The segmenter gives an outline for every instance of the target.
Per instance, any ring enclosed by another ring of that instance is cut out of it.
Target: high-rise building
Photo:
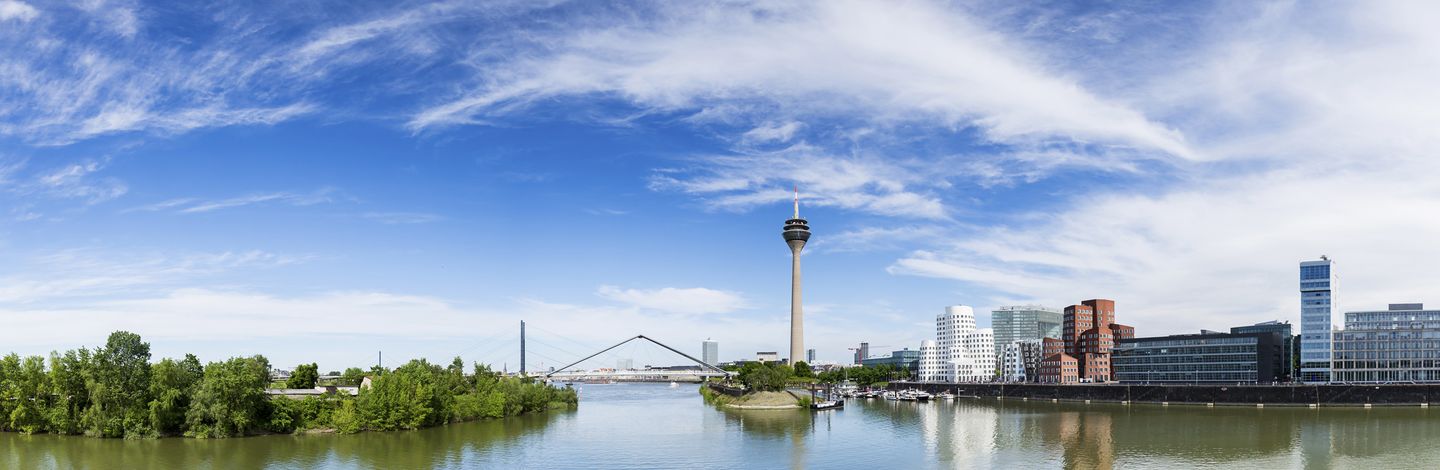
[[[1117,339],[1134,338],[1134,327],[1115,323],[1115,301],[1106,299],[1092,299],[1065,308],[1062,323],[1061,341],[1064,350],[1056,357],[1048,352],[1046,359],[1042,361],[1041,381],[1052,383],[1068,383],[1069,364],[1073,361],[1077,376],[1073,379],[1079,382],[1105,382],[1114,380],[1110,364],[1110,353]]]
[[[804,351],[803,340],[803,312],[801,300],[801,252],[811,235],[807,220],[800,217],[798,213],[798,187],[795,194],[793,219],[786,220],[782,234],[792,253],[792,284],[790,346],[788,359],[793,363],[798,361]]]
[[[945,313],[936,316],[936,343],[929,353],[934,355],[925,362],[938,365],[939,369],[926,376],[930,381],[957,382],[985,382],[993,380],[997,370],[993,329],[977,329],[972,307],[961,305],[946,307]]]
[[[1388,310],[1345,312],[1344,330],[1334,332],[1332,381],[1353,383],[1418,382],[1431,383],[1440,382],[1440,331],[1440,310],[1426,310],[1421,303],[1390,304]]]
[[[713,365],[718,364],[718,342],[712,340],[708,338],[702,342],[702,361],[708,364]]]
[[[1320,260],[1304,261],[1300,263],[1301,324],[1300,355],[1300,381],[1307,383],[1326,383],[1331,380],[1332,342],[1333,331],[1341,326],[1342,319],[1334,308],[1334,291],[1337,279],[1334,269],[1334,261],[1323,255]]]
[[[1289,322],[1273,321],[1268,321],[1250,325],[1233,327],[1229,330],[1233,334],[1258,333],[1272,333],[1279,334],[1284,348],[1281,358],[1281,366],[1275,371],[1275,380],[1281,382],[1289,382],[1294,380],[1296,365],[1294,360],[1295,340],[1293,333],[1292,326]]]
[[[1017,341],[1043,338],[1046,337],[1059,338],[1061,334],[1062,318],[1062,312],[1042,306],[1034,305],[1000,307],[992,310],[992,325],[995,331],[995,337],[996,345],[1003,346]]]
[[[812,348],[807,350],[806,354],[806,358],[805,360],[807,364],[812,364],[815,362],[816,350]]]
[[[869,346],[868,342],[861,342],[858,349],[855,350],[854,364],[859,365],[863,364],[864,359],[869,358]]]

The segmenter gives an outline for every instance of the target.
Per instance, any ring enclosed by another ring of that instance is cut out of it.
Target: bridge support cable
[[[731,372],[725,370],[700,360],[644,335],[638,335],[627,339],[565,366],[545,374],[547,378],[604,353],[638,339],[643,339],[660,346],[670,351],[680,355],[702,366],[727,376],[731,375]]]

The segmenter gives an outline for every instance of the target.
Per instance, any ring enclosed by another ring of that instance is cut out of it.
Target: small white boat
[[[676,388],[678,387],[678,383],[672,381],[669,385],[669,388]]]
[[[844,402],[839,400],[827,400],[816,402],[811,404],[811,408],[815,410],[824,410],[839,409],[844,407]]]

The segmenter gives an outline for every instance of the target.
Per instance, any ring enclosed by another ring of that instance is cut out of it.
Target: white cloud
[[[802,216],[806,207],[824,206],[855,210],[890,216],[935,219],[946,218],[947,212],[935,190],[948,185],[943,173],[928,171],[930,164],[922,161],[874,156],[834,156],[804,145],[796,145],[779,151],[735,156],[713,156],[697,160],[691,170],[662,170],[651,177],[651,188],[659,190],[676,190],[702,197],[705,204],[713,208],[727,210],[746,210],[759,206],[792,200],[792,188],[798,184],[801,194]]]
[[[282,255],[258,250],[170,254],[148,253],[124,255],[108,255],[93,249],[70,249],[37,256],[27,262],[28,266],[0,279],[0,304],[9,303],[24,304],[149,294],[231,271],[280,267],[307,261],[309,256]]]
[[[35,8],[27,3],[16,0],[0,0],[0,21],[15,20],[22,22],[26,22],[34,19],[39,16],[39,11]]]
[[[144,211],[148,212],[167,211],[183,214],[205,213],[214,211],[268,203],[296,206],[308,206],[333,202],[340,197],[340,191],[335,188],[325,187],[306,193],[290,191],[283,191],[263,193],[256,193],[224,199],[208,200],[193,198],[177,198],[127,209],[123,212]],[[370,218],[377,218],[384,213],[374,213],[375,217],[366,216]]]
[[[701,110],[721,106],[758,115],[853,117],[883,123],[914,123],[980,127],[995,142],[1027,143],[1056,138],[1128,146],[1188,158],[1196,157],[1177,132],[1156,123],[1121,102],[1107,100],[1048,70],[1031,54],[957,12],[920,2],[882,4],[840,1],[783,3],[761,6],[734,3],[698,8],[686,3],[682,11],[661,11],[659,20],[586,29],[551,41],[554,52],[491,68],[473,92],[419,112],[409,123],[412,129],[467,123],[479,118],[512,112],[535,100],[558,96],[610,94],[648,108],[664,110]]]
[[[742,296],[736,293],[705,288],[675,288],[669,287],[657,289],[624,289],[613,286],[601,286],[596,293],[603,298],[644,309],[680,314],[720,314],[729,313],[746,308],[746,301]]]

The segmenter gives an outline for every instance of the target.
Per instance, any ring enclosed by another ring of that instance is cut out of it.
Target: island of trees
[[[708,402],[721,406],[737,408],[764,408],[805,407],[809,405],[809,397],[792,393],[790,389],[806,389],[818,384],[835,384],[843,382],[850,382],[862,387],[884,387],[889,380],[909,378],[908,370],[887,365],[838,369],[815,374],[806,362],[798,362],[792,366],[781,363],[748,362],[741,365],[726,366],[726,370],[737,372],[731,379],[701,387],[701,393]]]
[[[468,373],[459,357],[446,367],[418,359],[391,370],[376,367],[367,372],[354,367],[341,377],[341,383],[357,385],[366,376],[371,382],[353,397],[346,393],[332,393],[298,400],[265,393],[271,382],[271,365],[264,356],[237,357],[204,365],[191,353],[179,360],[166,358],[152,364],[149,344],[136,334],[120,331],[111,334],[104,347],[52,353],[48,359],[38,356],[21,357],[12,353],[0,359],[0,430],[27,433],[49,433],[106,437],[145,438],[176,436],[211,438],[320,430],[347,433],[414,429],[462,421],[495,418],[578,406],[576,392],[502,375],[479,363]],[[319,375],[316,364],[300,365],[284,385],[290,388],[313,388]]]

